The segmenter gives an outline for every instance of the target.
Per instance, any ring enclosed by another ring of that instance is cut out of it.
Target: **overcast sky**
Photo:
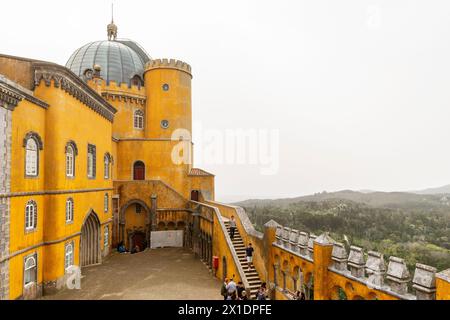
[[[191,63],[194,72],[193,93],[194,122],[204,130],[248,129],[279,130],[279,170],[274,175],[263,175],[258,165],[223,164],[200,162],[199,166],[216,174],[216,193],[219,200],[235,200],[237,195],[244,197],[284,197],[344,189],[371,189],[383,191],[420,189],[450,183],[450,1],[388,0],[384,1],[350,0],[278,1],[232,0],[223,1],[201,0],[152,1],[144,0],[116,0],[115,21],[119,28],[119,37],[136,40],[155,58],[176,58]],[[0,52],[15,55],[51,61],[64,65],[73,51],[87,42],[106,39],[106,25],[110,20],[110,1],[54,1],[48,0],[32,1],[14,0],[1,3]],[[194,131],[196,146],[201,149],[203,137]]]

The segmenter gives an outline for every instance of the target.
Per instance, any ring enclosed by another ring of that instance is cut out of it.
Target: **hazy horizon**
[[[183,1],[179,0],[163,1],[117,0],[115,4],[115,20],[120,38],[130,38],[142,45],[153,58],[177,58],[187,62],[193,67],[193,120],[206,130],[236,130],[240,129],[273,130],[279,132],[278,169],[274,174],[264,175],[256,164],[226,164],[197,161],[195,165],[216,174],[216,195],[218,200],[239,195],[276,198],[293,197],[325,191],[352,190],[403,191],[439,187],[450,183],[450,151],[446,144],[450,139],[448,120],[450,116],[450,2],[442,0],[427,2],[416,0],[383,1],[379,0],[255,1],[240,1],[214,2],[203,0]],[[88,42],[106,39],[106,26],[111,20],[109,0],[68,2],[18,0],[1,5],[5,12],[20,12],[20,24],[14,14],[4,14],[0,22],[2,33],[0,53],[51,61],[64,65],[74,51]],[[194,127],[193,138],[196,145],[194,158],[201,159],[202,150],[210,143]]]

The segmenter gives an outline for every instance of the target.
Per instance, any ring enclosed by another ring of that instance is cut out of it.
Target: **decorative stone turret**
[[[332,254],[333,267],[337,270],[342,271],[346,271],[347,269],[347,263],[348,255],[346,251],[345,247],[343,243],[334,243]]]
[[[362,278],[364,275],[364,265],[365,267],[364,254],[362,248],[354,246],[351,246],[349,255],[348,260],[348,264],[351,275],[355,277]]]
[[[308,244],[308,256],[312,259],[314,259],[314,242],[317,237],[316,235],[312,234],[310,234]]]
[[[400,258],[391,256],[389,262],[387,273],[387,279],[392,290],[397,293],[402,295],[407,293],[407,284],[410,279],[410,274],[407,268],[406,264],[404,260]]]
[[[278,225],[276,231],[276,243],[281,246],[283,245],[282,239],[283,233],[283,227],[280,225]]]
[[[297,252],[298,252],[298,248],[297,243],[298,245],[299,231],[292,228],[289,241],[290,243],[290,247],[292,251]]]
[[[369,251],[367,260],[366,265],[366,272],[368,276],[368,280],[367,283],[369,287],[382,287],[384,284],[384,276],[386,272],[386,266],[383,254],[373,251]]]
[[[174,69],[186,72],[187,73],[192,76],[192,69],[190,65],[182,61],[174,59],[156,59],[154,60],[150,60],[146,65],[146,71],[156,69]]]
[[[308,233],[304,232],[300,232],[299,234],[298,245],[300,255],[307,256],[308,254],[308,249],[309,237]]]
[[[288,227],[284,227],[283,234],[282,238],[283,244],[284,247],[289,249],[289,241],[291,230],[292,229]]]
[[[437,269],[433,267],[417,263],[413,279],[413,287],[416,292],[416,296],[418,300],[434,300],[436,291],[436,275]]]

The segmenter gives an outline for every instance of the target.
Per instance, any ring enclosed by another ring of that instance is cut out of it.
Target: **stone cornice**
[[[18,88],[14,87],[8,83],[4,82],[0,78],[0,102],[4,103],[8,109],[13,110],[17,106],[19,102],[25,99],[39,106],[44,108],[48,108],[48,104],[42,101]]]
[[[102,97],[107,100],[111,100],[115,101],[115,100],[133,103],[143,105],[145,105],[147,99],[143,96],[137,96],[123,93],[113,92],[102,92]]]
[[[112,122],[115,114],[117,110],[107,102],[95,91],[68,69],[59,65],[45,62],[33,62],[34,85],[35,87],[39,85],[42,80],[44,80],[46,86],[50,86],[53,79],[53,84],[56,88],[60,88],[65,91],[76,99],[84,104],[106,119]]]

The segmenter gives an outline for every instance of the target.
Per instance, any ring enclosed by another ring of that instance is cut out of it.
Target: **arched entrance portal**
[[[80,264],[82,267],[97,264],[101,262],[100,259],[101,254],[100,249],[100,222],[95,212],[91,211],[86,219],[84,223],[81,231],[80,250]]]
[[[119,216],[119,242],[122,242],[130,250],[138,246],[141,251],[147,248],[150,244],[151,220],[151,216],[150,209],[144,201],[138,199],[134,199],[129,201],[124,205],[121,208]]]

